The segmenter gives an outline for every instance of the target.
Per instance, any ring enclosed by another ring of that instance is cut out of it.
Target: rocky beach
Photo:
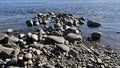
[[[32,19],[26,20],[26,26],[27,26],[33,30],[28,30],[27,32],[21,31],[17,31],[17,32],[12,29],[7,29],[6,32],[2,33],[0,33],[0,68],[119,68],[120,66],[120,54],[117,52],[111,47],[106,45],[101,42],[102,32],[98,31],[91,32],[90,36],[87,36],[87,37],[82,34],[84,31],[80,29],[82,25],[86,25],[90,28],[98,28],[102,26],[103,25],[99,22],[94,20],[86,20],[86,18],[84,17],[76,18],[73,14],[65,13],[55,13],[52,12],[48,13],[39,13],[34,17]],[[32,28],[34,27],[38,27],[36,29]]]

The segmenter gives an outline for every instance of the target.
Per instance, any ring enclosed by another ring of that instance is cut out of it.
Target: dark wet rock
[[[6,34],[0,34],[0,43],[3,44],[7,44],[8,42],[8,38]]]
[[[14,58],[10,59],[10,61],[6,64],[11,65],[16,65],[18,60],[18,58]]]
[[[1,45],[0,46],[0,56],[1,58],[5,58],[10,57],[14,50],[13,48],[8,48]]]
[[[65,39],[62,37],[52,35],[47,37],[45,42],[48,43],[64,43]]]
[[[82,25],[86,22],[82,20],[79,20],[79,24]]]
[[[91,34],[91,39],[94,40],[100,40],[102,33],[100,32],[94,32],[92,33]]]
[[[78,52],[76,50],[72,49],[68,52],[68,54],[73,56],[74,57],[78,57]]]
[[[100,23],[92,20],[88,20],[87,23],[88,27],[100,27],[102,25]]]
[[[37,21],[33,21],[33,25],[36,26],[40,25],[41,24]]]
[[[74,33],[69,33],[68,35],[67,33],[66,40],[73,41],[77,40],[81,41],[82,40],[82,36]]]
[[[79,34],[79,30],[78,30],[75,28],[69,28],[64,31],[64,35],[71,33]]]
[[[25,41],[21,39],[18,41],[18,43],[20,47],[24,47],[26,45],[26,41]]]
[[[27,20],[26,23],[28,27],[32,27],[33,25],[33,21],[31,20]]]
[[[58,50],[68,52],[70,51],[70,48],[67,46],[63,44],[59,44],[55,45],[58,47]]]
[[[85,17],[80,17],[79,20],[85,21]]]

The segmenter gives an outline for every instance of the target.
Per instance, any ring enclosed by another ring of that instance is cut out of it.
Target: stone
[[[102,60],[99,58],[97,58],[97,62],[100,63],[102,63]]]
[[[94,32],[92,33],[91,34],[91,39],[94,40],[100,40],[102,33],[100,32]]]
[[[44,65],[45,68],[55,68],[55,67],[49,64]]]
[[[74,33],[69,33],[68,35],[67,33],[66,40],[73,41],[77,40],[81,41],[82,40],[82,36]]]
[[[33,25],[33,21],[31,20],[27,20],[26,23],[28,27],[32,27]]]
[[[76,50],[72,49],[67,53],[70,55],[74,57],[78,57],[78,52]]]
[[[8,48],[1,45],[0,46],[0,56],[1,58],[5,58],[10,57],[14,50],[13,48]]]
[[[20,49],[16,48],[15,49],[13,53],[13,54],[16,58],[20,52]]]
[[[93,27],[91,28],[96,27],[100,27],[102,25],[100,23],[92,20],[88,20],[87,23],[88,27]]]
[[[33,41],[38,41],[38,35],[34,34],[32,34],[31,37]]]
[[[19,38],[21,39],[25,37],[25,34],[19,34]]]
[[[8,38],[6,34],[0,34],[0,43],[3,44],[7,44],[8,42]]]
[[[36,26],[40,25],[41,24],[37,21],[33,21],[33,25]]]
[[[7,29],[6,33],[12,33],[13,31],[13,29]]]
[[[64,31],[64,35],[71,33],[79,34],[80,33],[79,30],[78,30],[75,28],[69,28]]]
[[[28,60],[27,64],[28,63],[30,65],[34,64],[33,63],[32,60]]]
[[[64,43],[65,39],[63,37],[51,35],[47,37],[46,38],[46,43],[62,43],[60,44]]]
[[[85,21],[85,17],[80,17],[79,20]]]
[[[57,46],[59,50],[60,47],[60,51],[62,51],[69,52],[70,50],[71,49],[67,46],[63,44],[58,44],[55,46]]]
[[[33,58],[31,57],[33,57],[31,53],[26,53],[24,56],[24,58],[28,60],[31,59]]]
[[[11,42],[15,43],[19,41],[19,38],[18,38],[14,36],[8,36],[9,42]]]
[[[40,55],[41,53],[41,51],[40,50],[36,50],[35,53],[36,55]]]

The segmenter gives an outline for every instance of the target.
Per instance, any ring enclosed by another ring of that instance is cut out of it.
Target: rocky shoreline
[[[30,31],[27,33],[22,33],[14,34],[14,30],[10,29],[7,30],[6,33],[1,33],[0,36],[0,68],[119,68],[120,66],[120,55],[113,51],[113,50],[110,46],[106,46],[101,43],[100,41],[102,34],[101,32],[96,31],[92,33],[90,37],[87,37],[87,38],[81,35],[80,26],[84,24],[86,20],[84,17],[78,18],[77,18],[73,16],[75,15],[62,13],[56,14],[52,12],[51,13],[41,14],[43,13],[38,13],[33,19],[29,20],[26,21],[26,25],[29,27],[30,27],[42,25],[45,27],[41,28],[41,27],[34,31]],[[98,28],[102,25],[99,22],[91,20],[88,20],[87,23],[88,27],[93,28]]]

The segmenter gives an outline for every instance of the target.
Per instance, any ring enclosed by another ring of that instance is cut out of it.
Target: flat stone
[[[64,43],[65,39],[62,37],[56,36],[50,35],[52,36],[48,36],[46,39],[46,42],[49,43]]]
[[[14,36],[8,36],[9,42],[14,42],[15,43],[19,41],[19,38],[18,38]]]
[[[70,50],[71,49],[67,46],[63,44],[57,44],[56,46],[61,49],[63,49],[61,51],[69,52]]]
[[[74,33],[69,33],[68,35],[67,33],[66,39],[70,41],[81,40],[82,40],[82,36]]]

